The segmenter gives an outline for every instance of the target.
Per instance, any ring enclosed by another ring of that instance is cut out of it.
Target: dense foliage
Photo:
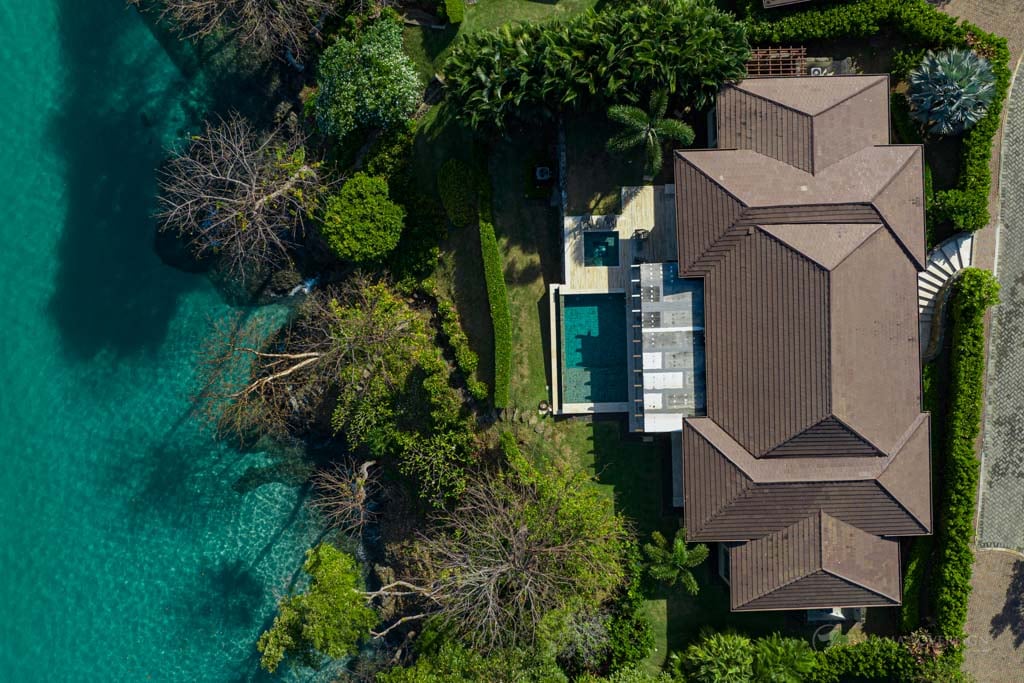
[[[758,14],[748,22],[748,35],[753,45],[794,44],[817,40],[869,38],[881,32],[883,27],[898,30],[909,46],[932,49],[962,48],[971,49],[988,59],[995,77],[994,95],[985,115],[963,138],[960,173],[957,188],[936,192],[932,216],[937,221],[949,221],[958,229],[972,231],[980,229],[989,223],[988,198],[991,187],[990,163],[993,139],[999,128],[1003,103],[1010,85],[1009,54],[1006,40],[940,11],[924,0],[856,0],[847,3],[818,7],[782,14]]]
[[[496,31],[475,33],[462,39],[454,48],[445,66],[451,97],[470,125],[504,125],[508,117],[524,106],[537,105],[554,109],[577,105],[587,98],[601,98],[609,102],[639,103],[653,89],[681,96],[699,107],[709,102],[722,83],[743,78],[749,53],[743,24],[716,8],[710,0],[653,0],[649,2],[615,4],[598,13],[588,12],[568,21],[526,25],[507,25]]]
[[[474,222],[477,218],[476,195],[476,183],[471,170],[468,166],[459,160],[453,158],[445,162],[440,168],[437,181],[439,195],[446,212],[451,222],[455,227],[463,228]]]
[[[358,128],[390,128],[400,123],[413,113],[421,97],[421,84],[415,68],[403,49],[401,24],[396,17],[386,14],[353,39],[342,37],[324,51],[319,64],[317,94],[312,102],[319,128],[326,134],[341,139]]]
[[[711,633],[705,635],[700,641],[689,646],[675,661],[678,672],[689,677],[686,679],[702,683],[749,683],[753,676],[754,650],[753,643],[748,637],[733,633]]]
[[[449,384],[450,371],[428,328],[425,317],[383,283],[367,283],[352,300],[337,304],[338,336],[341,341],[359,335],[362,341],[352,354],[359,361],[346,364],[339,369],[335,393],[337,397],[332,419],[333,428],[343,435],[351,448],[364,448],[375,458],[397,461],[399,470],[413,483],[422,498],[436,505],[458,497],[466,485],[467,469],[475,456],[476,444],[473,425],[463,413],[461,397]]]
[[[817,657],[806,640],[791,638],[784,638],[777,633],[754,641],[753,679],[759,683],[803,683],[808,675],[818,666]]]
[[[321,220],[320,231],[329,248],[339,259],[357,262],[378,262],[394,250],[398,244],[404,227],[405,209],[389,199],[388,183],[383,179],[370,176],[360,172],[347,181],[338,193],[327,198]]]
[[[456,364],[463,376],[468,391],[473,398],[479,401],[485,401],[490,393],[487,385],[475,378],[479,360],[477,355],[470,347],[469,340],[462,328],[456,308],[453,303],[446,298],[437,296],[437,309],[442,331],[446,337],[455,357]]]
[[[951,302],[952,330],[952,375],[950,393],[952,399],[947,422],[946,463],[938,513],[937,534],[938,556],[934,572],[937,634],[948,639],[960,639],[964,637],[973,560],[974,517],[980,465],[974,449],[979,432],[983,398],[984,365],[984,316],[988,307],[998,303],[999,285],[989,271],[969,267],[963,271],[955,283]]]
[[[908,78],[909,86],[907,95],[913,108],[912,115],[929,129],[930,133],[940,135],[958,135],[969,129],[982,119],[994,95],[994,77],[987,60],[968,50],[955,48],[937,53],[929,51],[919,66],[910,73]]]
[[[550,613],[564,609],[581,616],[600,609],[622,584],[625,576],[622,560],[626,534],[624,522],[582,474],[570,474],[554,468],[536,469],[515,450],[506,449],[510,469],[501,475],[486,477],[470,484],[452,511],[439,514],[437,529],[422,540],[424,581],[430,587],[438,608],[434,624],[480,651],[529,646],[534,643],[539,625]],[[562,623],[572,625],[575,618]]]
[[[500,409],[508,406],[511,380],[512,352],[512,326],[502,256],[495,234],[491,216],[489,191],[489,187],[482,188],[479,227],[482,259],[493,328],[495,361],[494,398],[495,407]]]
[[[303,569],[310,577],[310,584],[306,592],[283,598],[272,626],[260,636],[257,646],[262,655],[261,666],[269,672],[275,671],[286,655],[297,657],[302,664],[316,667],[322,656],[338,658],[355,653],[357,645],[377,622],[377,614],[367,606],[361,590],[361,577],[354,558],[329,544],[323,543],[307,552]]]
[[[614,105],[608,109],[608,117],[626,129],[610,139],[607,145],[609,151],[621,153],[640,147],[644,148],[646,159],[646,172],[652,176],[659,172],[663,163],[663,147],[666,142],[675,142],[688,147],[694,140],[694,131],[690,126],[679,120],[665,118],[668,102],[667,94],[663,91],[652,92],[648,111],[631,105]]]

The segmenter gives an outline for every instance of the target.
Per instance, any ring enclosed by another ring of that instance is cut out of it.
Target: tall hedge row
[[[510,389],[512,356],[512,324],[506,285],[504,278],[503,261],[494,230],[492,219],[489,187],[481,187],[479,229],[484,273],[492,321],[494,338],[494,364],[495,368],[494,389],[494,403],[496,408],[504,408],[508,405]]]
[[[1010,85],[1009,52],[1006,40],[939,11],[925,0],[858,0],[847,3],[821,6],[793,12],[767,15],[755,12],[748,21],[748,38],[752,44],[796,44],[814,40],[828,40],[846,38],[864,38],[878,34],[885,27],[898,31],[913,48],[943,48],[960,47],[974,50],[989,59],[996,79],[996,93],[985,117],[963,137],[960,177],[955,188],[936,192],[930,217],[940,222],[949,221],[959,230],[973,231],[983,228],[989,222],[988,201],[991,184],[989,166],[994,138],[999,128],[1003,103]]]
[[[947,423],[946,461],[943,486],[939,498],[937,528],[938,552],[934,575],[938,635],[951,639],[963,639],[967,615],[973,559],[974,519],[980,464],[975,452],[975,443],[979,434],[983,395],[985,337],[984,332],[984,316],[987,308],[998,302],[999,285],[989,271],[969,267],[963,271],[955,283],[950,308],[952,318],[951,401]]]

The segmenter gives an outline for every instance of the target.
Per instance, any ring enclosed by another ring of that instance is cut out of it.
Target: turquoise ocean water
[[[236,681],[257,678],[254,643],[318,532],[301,503],[305,490],[278,483],[246,486],[244,476],[267,464],[267,455],[239,453],[213,441],[189,419],[189,396],[196,380],[195,351],[215,318],[229,310],[203,276],[183,273],[162,265],[152,250],[155,171],[165,148],[192,125],[210,99],[202,72],[183,73],[138,15],[121,0],[0,0],[0,300],[3,306],[0,363],[0,681]]]

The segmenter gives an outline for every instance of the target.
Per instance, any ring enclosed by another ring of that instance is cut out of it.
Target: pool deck
[[[566,216],[563,225],[563,280],[565,288],[575,293],[589,292],[598,293],[625,292],[629,287],[631,266],[637,258],[648,262],[677,260],[674,185],[647,186],[625,187],[621,190],[621,214]],[[584,265],[584,246],[583,233],[588,230],[617,232],[619,236],[619,266],[609,267]],[[641,240],[633,239],[637,230],[649,231],[648,238]]]
[[[606,215],[566,216],[563,225],[563,283],[549,285],[550,339],[560,340],[557,299],[561,295],[575,294],[624,293],[628,325],[633,321],[633,302],[630,296],[632,265],[636,262],[664,262],[677,260],[675,188],[670,184],[624,187],[621,191],[621,214]],[[557,376],[551,381],[552,405],[557,413],[570,415],[612,413],[635,413],[632,403],[561,403],[560,391],[561,351],[559,343],[551,343],[550,362]],[[614,267],[588,266],[584,264],[583,232],[587,230],[613,231],[619,234],[619,265]],[[634,384],[636,362],[633,336],[628,330],[624,342],[628,361],[629,397],[631,401],[643,393]],[[646,239],[633,239],[637,230],[649,231]]]

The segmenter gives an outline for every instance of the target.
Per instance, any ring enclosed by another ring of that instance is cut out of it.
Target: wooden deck
[[[624,291],[628,288],[630,265],[639,259],[645,262],[673,261],[677,259],[674,186],[646,186],[622,188],[621,214],[602,216],[566,216],[564,227],[565,266],[564,279],[568,288],[575,291],[608,292]],[[619,265],[614,267],[588,266],[584,264],[583,233],[590,230],[599,231],[615,231],[619,236]],[[636,231],[648,231],[647,239],[634,239]]]

